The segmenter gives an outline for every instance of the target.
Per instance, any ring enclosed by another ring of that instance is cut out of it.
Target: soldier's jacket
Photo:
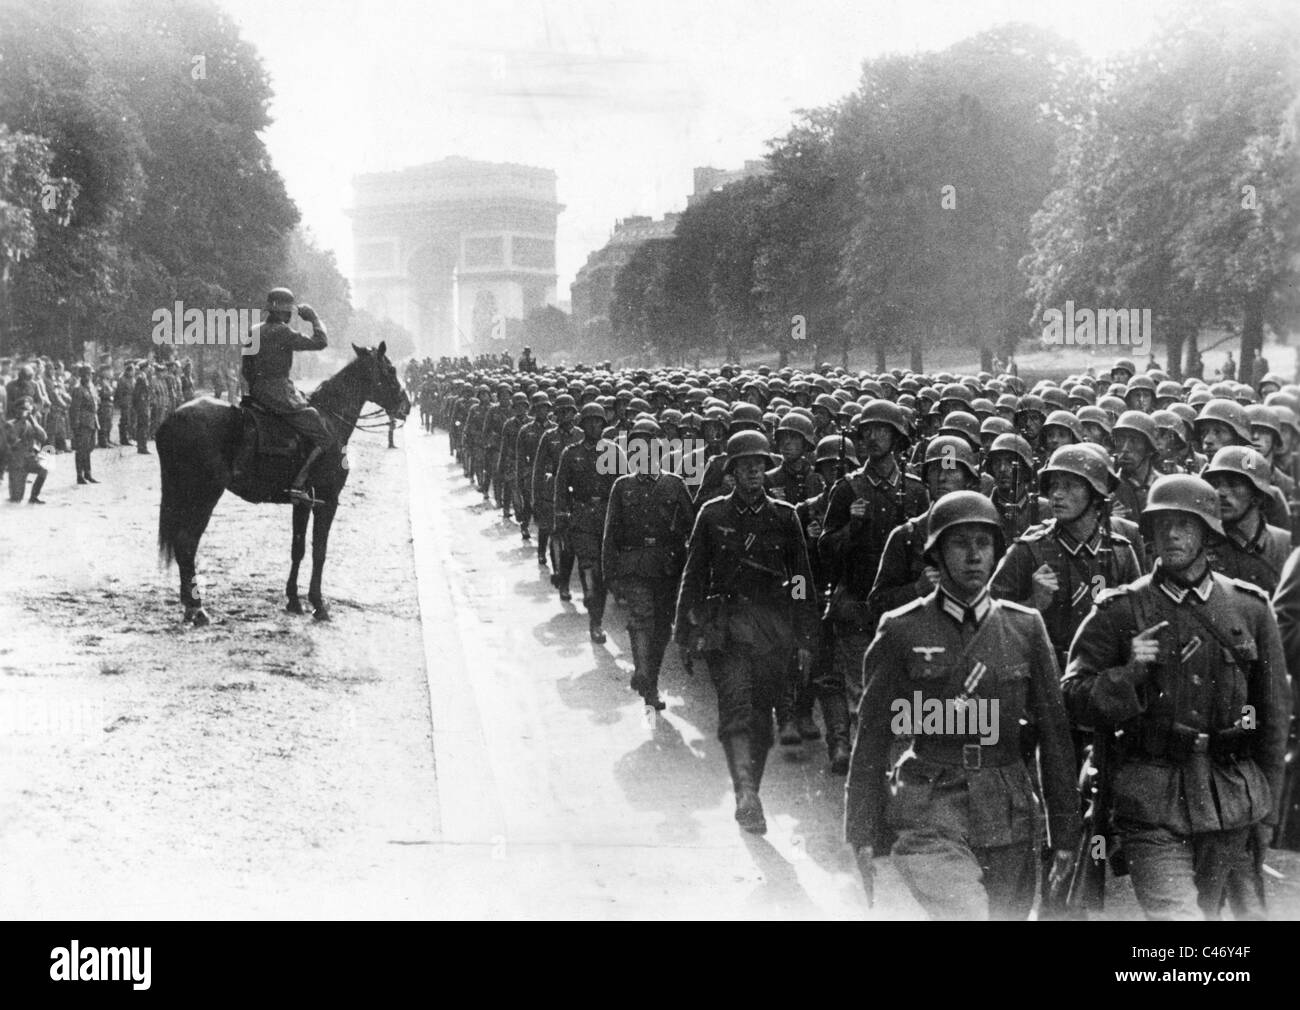
[[[269,321],[258,324],[254,329],[259,332],[253,336],[254,345],[259,347],[258,353],[244,356],[241,365],[243,377],[249,388],[249,395],[271,409],[289,412],[298,411],[308,406],[306,399],[296,390],[290,378],[294,351],[321,351],[328,346],[325,331],[314,328],[311,334],[299,332],[284,321]],[[180,386],[177,380],[176,395],[179,399]]]
[[[734,489],[735,483],[731,475],[724,472],[726,457],[725,453],[709,456],[704,449],[707,461],[695,492],[694,503],[698,507],[715,497],[728,494]]]
[[[1206,546],[1206,557],[1214,571],[1228,577],[1248,582],[1271,594],[1276,588],[1290,549],[1290,534],[1288,530],[1264,523],[1261,519],[1254,536],[1246,538],[1236,529],[1225,527],[1226,537],[1212,539]]]
[[[810,525],[814,522],[821,523],[825,515],[833,485],[824,485],[819,494],[796,504],[796,514],[805,535],[814,582],[817,588],[819,601],[824,604],[833,586],[835,578],[834,570],[825,563],[808,533]]]
[[[532,501],[532,481],[533,467],[540,441],[544,432],[550,425],[549,421],[540,422],[532,418],[527,418],[520,428],[516,440],[514,460],[514,478],[516,486],[525,497]]]
[[[450,416],[453,436],[457,445],[465,444],[466,434],[466,427],[470,410],[477,404],[477,400],[465,397],[453,401],[450,407]]]
[[[777,648],[811,647],[818,630],[818,608],[807,548],[794,506],[763,495],[754,506],[747,506],[736,492],[710,500],[698,511],[689,542],[676,609],[676,640],[688,643],[692,630],[689,614],[704,615],[706,597],[727,597],[733,604],[728,629],[729,641],[757,648],[775,644]],[[744,618],[751,608],[763,616],[765,626],[755,627]]]
[[[114,400],[115,404],[123,410],[129,411],[131,407],[134,382],[132,378],[123,375],[117,379]]]
[[[132,395],[132,407],[137,417],[147,421],[150,409],[152,396],[152,387],[145,375],[141,374],[136,377]]]
[[[860,704],[846,800],[845,839],[856,848],[875,842],[883,822],[896,831],[929,827],[959,839],[975,849],[1029,842],[1036,836],[1037,802],[1034,781],[1022,755],[1022,723],[1033,727],[1039,743],[1042,786],[1052,844],[1067,848],[1080,831],[1080,808],[1075,782],[1074,755],[1055,657],[1040,615],[1033,609],[982,595],[974,607],[989,606],[977,629],[968,620],[959,622],[945,608],[946,593],[937,590],[885,615],[863,661],[866,688]],[[977,662],[987,668],[972,697],[997,702],[997,741],[981,745],[979,732],[960,734],[920,732],[890,772],[888,757],[895,734],[911,735],[915,724],[899,715],[934,699],[941,703],[957,698]],[[908,709],[899,710],[897,700],[906,701]]]
[[[1210,571],[1196,587],[1185,589],[1169,581],[1158,560],[1153,571],[1129,585],[1102,593],[1075,637],[1062,687],[1073,717],[1082,725],[1123,728],[1111,782],[1117,823],[1159,827],[1180,835],[1240,828],[1264,818],[1274,824],[1291,706],[1279,633],[1265,593],[1251,585]],[[1149,665],[1131,662],[1131,638],[1162,621],[1170,622],[1159,634],[1160,660]],[[1191,614],[1200,613],[1243,656],[1241,661]],[[1236,758],[1210,757],[1235,740],[1244,749]]]
[[[482,446],[484,422],[488,408],[480,401],[476,400],[469,408],[465,418],[464,443],[467,447],[476,449]]]
[[[682,478],[670,473],[655,475],[628,474],[618,477],[613,485],[606,511],[602,545],[602,567],[606,584],[626,577],[677,579],[684,564],[686,544],[694,517],[694,508]]]
[[[923,549],[928,533],[929,510],[913,519],[891,531],[882,556],[876,578],[868,597],[869,608],[877,614],[901,607],[934,591],[934,586],[923,574],[926,563],[923,556]]]
[[[1162,475],[1155,465],[1151,465],[1146,468],[1145,476],[1139,477],[1132,477],[1121,474],[1119,484],[1113,496],[1116,507],[1121,507],[1128,511],[1124,517],[1136,522],[1145,508],[1150,486]]]
[[[784,461],[778,466],[767,471],[765,475],[765,489],[770,493],[777,491],[781,493],[772,495],[797,506],[797,505],[819,494],[823,489],[823,482],[806,458],[801,458],[792,466]]]
[[[526,414],[522,416],[510,416],[502,426],[499,438],[500,447],[498,457],[495,463],[496,469],[504,479],[515,480],[515,455],[517,451],[517,445],[518,433],[528,419]]]
[[[1010,544],[1028,529],[1041,523],[1051,517],[1050,506],[1046,499],[1026,492],[1018,503],[1013,503],[995,487],[990,498],[998,512],[1002,528],[1005,543]]]
[[[532,499],[538,526],[551,526],[553,522],[553,510],[555,491],[555,477],[561,453],[565,447],[583,441],[583,432],[573,425],[566,432],[557,425],[546,429],[539,441],[532,476]]]
[[[1127,539],[1113,532],[1108,539],[1102,536],[1100,524],[1089,542],[1081,544],[1073,540],[1053,518],[1028,530],[1011,545],[994,574],[990,588],[993,596],[1029,606],[1033,590],[1033,573],[1043,564],[1049,565],[1056,574],[1059,586],[1049,607],[1042,614],[1049,637],[1059,659],[1064,660],[1074,635],[1082,621],[1092,609],[1095,599],[1102,591],[1132,582],[1142,575],[1134,548]]]
[[[557,467],[554,486],[554,515],[557,528],[567,525],[572,532],[589,534],[599,538],[603,535],[607,506],[614,482],[626,466],[617,461],[622,452],[615,443],[600,439],[594,445],[581,440],[562,449]]]
[[[928,497],[925,487],[920,480],[896,468],[889,479],[880,479],[867,464],[835,484],[832,491],[818,548],[824,560],[839,572],[839,582],[854,599],[865,600],[869,595],[889,533],[910,518],[925,512],[928,507]],[[851,520],[850,508],[858,497],[867,501],[867,514],[860,522]]]
[[[99,431],[99,400],[93,387],[78,384],[72,388],[69,411],[69,417],[72,431]]]
[[[481,445],[487,450],[490,459],[494,465],[502,442],[502,432],[508,416],[509,408],[498,403],[494,403],[484,412]]]

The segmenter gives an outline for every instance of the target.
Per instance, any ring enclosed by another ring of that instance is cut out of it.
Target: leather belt
[[[932,737],[916,737],[912,748],[918,757],[932,763],[962,767],[968,770],[977,770],[987,767],[1002,767],[1022,762],[1022,757],[1015,748],[997,745],[982,745],[978,743],[960,743],[955,740],[943,740]]]

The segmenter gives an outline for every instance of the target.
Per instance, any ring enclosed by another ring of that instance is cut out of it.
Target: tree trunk
[[[842,342],[841,367],[847,371],[849,362],[849,351],[850,339],[848,335],[845,335]]]
[[[1180,325],[1176,324],[1171,328],[1165,340],[1167,372],[1172,380],[1181,381],[1184,375],[1183,360],[1184,345],[1186,334]],[[1152,347],[1155,342],[1152,338]]]
[[[787,344],[782,344],[779,349],[778,369],[787,367],[789,358],[789,348]]]
[[[1237,376],[1238,381],[1252,386],[1254,360],[1262,351],[1265,293],[1260,291],[1253,291],[1246,298],[1241,338],[1240,357]]]
[[[914,344],[911,349],[909,366],[912,372],[919,374],[923,373],[923,354],[921,344]]]
[[[875,348],[875,370],[877,374],[884,373],[887,369],[887,365],[885,349],[882,341],[877,341]]]

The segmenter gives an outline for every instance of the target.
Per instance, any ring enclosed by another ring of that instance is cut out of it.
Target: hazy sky
[[[556,170],[562,211],[558,227],[559,298],[567,300],[569,283],[589,252],[604,244],[616,218],[682,209],[695,165],[737,167],[790,125],[793,110],[832,103],[854,88],[863,59],[889,52],[939,49],[993,25],[1018,19],[1051,27],[1093,56],[1134,47],[1148,36],[1164,3],[1159,0],[680,0],[311,0],[220,0],[264,57],[276,95],[266,139],[273,159],[319,242],[335,250],[345,274],[351,270],[351,178],[358,173],[402,168],[452,155],[549,167]]]

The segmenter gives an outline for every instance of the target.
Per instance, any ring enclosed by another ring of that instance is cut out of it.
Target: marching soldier
[[[1190,475],[1168,475],[1153,483],[1141,524],[1157,555],[1154,570],[1131,584],[1103,592],[1072,643],[1063,689],[1075,720],[1107,735],[1115,824],[1139,901],[1148,919],[1217,918],[1231,875],[1249,876],[1252,862],[1262,862],[1277,814],[1291,704],[1279,634],[1265,594],[1252,585],[1214,573],[1204,551],[1210,534],[1224,535],[1216,492],[1207,482]]]
[[[531,398],[532,417],[521,426],[516,439],[515,460],[513,479],[518,494],[519,504],[518,518],[521,528],[521,539],[526,542],[530,539],[529,527],[533,518],[532,473],[539,443],[544,432],[549,425],[550,399],[546,392],[538,391]],[[537,553],[539,565],[546,566],[547,550],[546,535],[539,526]]]
[[[480,485],[485,501],[489,500],[489,484],[497,507],[505,510],[508,518],[509,505],[500,482],[498,465],[501,449],[503,428],[511,411],[510,405],[512,392],[510,384],[504,382],[497,385],[497,402],[488,407],[483,417],[482,446],[482,469],[480,473]]]
[[[996,482],[990,497],[1001,520],[1004,540],[1009,543],[1029,528],[1040,523],[1047,510],[1047,503],[1036,494],[1035,462],[1031,444],[1019,435],[1009,434],[996,437],[986,457],[987,468]]]
[[[500,490],[503,518],[508,522],[512,516],[512,509],[517,508],[522,514],[522,502],[519,498],[515,476],[515,455],[517,451],[518,433],[527,419],[529,402],[526,394],[520,392],[512,394],[510,403],[513,414],[503,423],[499,437],[500,447],[496,461],[494,482]],[[525,540],[527,532],[525,523]]]
[[[1081,823],[1072,749],[1055,658],[1041,615],[1035,610],[989,596],[988,586],[1002,543],[1002,521],[989,499],[975,491],[954,491],[938,501],[931,512],[924,553],[941,574],[936,590],[886,615],[863,661],[865,685],[846,793],[846,839],[854,849],[866,886],[871,887],[875,849],[886,828],[897,834],[891,850],[893,863],[930,919],[1024,919],[1032,907],[1037,875],[1035,795],[1041,792],[1047,807],[1054,883],[1069,877]],[[909,735],[914,739],[891,770],[887,765],[892,739]],[[1022,748],[1026,731],[1038,738],[1038,761],[1026,761]]]
[[[149,454],[148,444],[151,434],[152,387],[148,375],[148,362],[141,362],[136,372],[131,398],[132,416],[135,423],[135,441],[138,454]]]
[[[607,640],[602,626],[606,595],[601,559],[601,547],[608,502],[614,481],[625,466],[616,443],[601,438],[606,422],[604,410],[598,403],[588,403],[580,412],[581,441],[566,447],[561,452],[555,478],[554,515],[556,536],[569,543],[577,563],[589,617],[589,636],[594,643],[600,644]]]
[[[658,692],[659,672],[671,634],[677,585],[685,557],[686,542],[694,517],[693,505],[682,478],[660,469],[659,442],[663,432],[652,419],[636,420],[628,435],[628,474],[618,477],[611,490],[605,522],[601,552],[605,585],[616,587],[627,608],[629,638],[635,667],[631,687],[656,711],[666,707]]]
[[[693,652],[703,653],[717,694],[719,713],[718,736],[724,747],[736,797],[736,820],[745,831],[763,835],[767,826],[758,793],[772,739],[772,711],[785,686],[791,652],[797,653],[800,676],[808,675],[817,621],[812,575],[803,535],[793,505],[768,497],[763,490],[765,474],[771,463],[768,440],[759,432],[739,432],[727,442],[728,468],[736,483],[731,494],[708,500],[698,515],[690,538],[676,611],[676,639],[688,656]]]
[[[860,442],[866,451],[866,463],[833,487],[824,521],[824,529],[818,545],[823,561],[838,575],[827,614],[835,624],[835,659],[844,677],[850,706],[855,705],[862,689],[861,658],[875,631],[875,617],[866,604],[888,536],[894,528],[925,511],[928,505],[924,486],[919,479],[902,471],[894,455],[907,450],[907,424],[900,407],[888,401],[875,401],[867,405],[858,419]]]
[[[539,551],[548,538],[552,562],[551,583],[559,592],[560,601],[571,601],[569,588],[574,559],[571,546],[555,529],[554,501],[555,493],[555,475],[563,448],[582,440],[583,434],[574,424],[577,412],[574,398],[568,393],[557,395],[555,402],[555,425],[544,432],[539,441],[533,469],[532,496],[539,533]]]
[[[768,495],[797,505],[816,495],[822,490],[818,476],[807,456],[816,448],[812,420],[799,413],[789,411],[775,430],[775,445],[782,458],[781,464],[767,472],[765,479]]]
[[[1219,450],[1200,476],[1215,489],[1218,496],[1223,532],[1222,538],[1212,537],[1206,547],[1206,557],[1212,569],[1222,575],[1251,583],[1271,595],[1276,588],[1290,549],[1290,532],[1265,521],[1263,509],[1270,501],[1269,473],[1272,467],[1258,451],[1242,446],[1228,446]]]

